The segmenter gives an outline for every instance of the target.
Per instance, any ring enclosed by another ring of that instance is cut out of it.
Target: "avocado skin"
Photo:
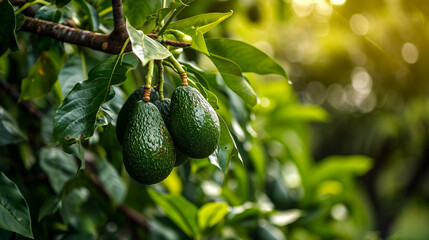
[[[174,91],[171,98],[171,108],[170,121],[171,133],[176,146],[185,154],[193,158],[204,158],[212,154],[217,147],[220,135],[220,126],[218,117],[215,111],[202,95],[196,89],[189,86],[179,86]]]
[[[157,107],[149,102],[138,101],[134,106],[129,118],[123,141],[123,159],[125,167],[130,176],[137,181],[143,184],[155,184],[165,179],[171,172],[174,166],[176,157],[175,149],[173,141]]]
[[[171,134],[171,130],[170,121],[171,121],[170,117],[170,113],[171,99],[165,97],[164,101],[159,100],[153,101],[154,105],[158,108],[165,123]],[[175,167],[179,166],[186,162],[189,158],[187,155],[182,152],[176,147],[176,156]]]
[[[129,97],[123,105],[118,115],[116,127],[116,134],[118,141],[122,144],[126,127],[126,123],[130,116],[130,114],[133,108],[137,101],[142,100],[144,92],[144,86],[140,86],[142,87],[137,88]],[[153,102],[160,99],[158,92],[153,88],[151,88],[150,97],[150,102]]]

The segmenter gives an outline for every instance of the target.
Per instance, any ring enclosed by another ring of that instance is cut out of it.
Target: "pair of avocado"
[[[144,184],[153,184],[164,180],[171,172],[174,166],[178,166],[185,162],[189,157],[196,158],[204,158],[212,154],[217,147],[220,135],[220,129],[219,120],[215,111],[201,94],[194,88],[187,86],[179,86],[174,91],[171,99],[160,100],[157,92],[152,89],[149,103],[141,101],[144,91],[143,87],[138,88],[125,102],[118,116],[116,133],[119,141],[123,146],[124,165],[129,175],[137,181]]]

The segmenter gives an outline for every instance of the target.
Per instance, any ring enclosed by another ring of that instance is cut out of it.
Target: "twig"
[[[111,32],[111,37],[115,39],[115,38],[119,38],[120,41],[124,41],[128,38],[128,34],[127,32],[123,14],[123,11],[122,0],[112,0],[112,10],[114,22],[114,29],[112,33]]]
[[[18,102],[20,95],[20,93],[11,85],[4,79],[0,77],[0,88],[4,89],[5,92],[16,102]],[[34,106],[30,101],[21,101],[18,105],[26,111],[26,112],[40,120],[42,119],[43,115],[43,113],[35,107]]]

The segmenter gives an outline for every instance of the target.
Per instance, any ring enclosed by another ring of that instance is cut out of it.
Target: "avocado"
[[[176,157],[175,149],[173,141],[157,107],[149,102],[138,101],[134,106],[130,114],[124,136],[123,143],[123,159],[125,167],[130,176],[137,181],[143,184],[155,184],[165,179],[171,172],[174,166]]]
[[[170,123],[170,111],[171,99],[165,97],[164,101],[159,100],[153,101],[154,105],[158,108],[165,123],[170,132],[171,132]],[[189,157],[178,149],[177,147],[176,150],[176,156],[175,167],[182,165],[185,162],[189,159]]]
[[[142,87],[137,88],[129,97],[123,105],[118,115],[116,127],[116,132],[117,138],[122,145],[124,134],[126,127],[126,123],[129,117],[130,117],[130,113],[134,106],[137,101],[142,100],[144,91],[144,86],[140,86]],[[158,92],[153,88],[151,88],[150,97],[150,101],[153,102],[160,99],[159,96]]]
[[[196,89],[189,86],[179,86],[174,91],[171,98],[170,115],[170,124],[171,132],[175,145],[185,154],[193,158],[204,158],[212,154],[217,147],[220,135],[220,125],[218,117],[215,111],[203,96]]]

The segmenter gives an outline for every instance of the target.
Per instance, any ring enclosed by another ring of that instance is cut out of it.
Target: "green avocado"
[[[203,96],[196,89],[189,86],[179,86],[174,91],[171,98],[170,121],[171,134],[177,147],[185,154],[193,158],[205,158],[212,154],[217,147],[220,135],[220,126],[218,117],[215,111]]]
[[[125,167],[130,176],[137,181],[143,184],[155,184],[165,179],[171,172],[174,166],[176,157],[175,149],[173,141],[157,107],[149,102],[138,101],[134,106],[130,114],[124,136],[123,143],[123,159]]]
[[[165,97],[164,101],[159,100],[153,101],[154,105],[158,108],[165,123],[170,132],[171,132],[170,123],[170,111],[171,99]],[[177,148],[176,149],[176,156],[175,167],[179,166],[186,162],[189,158],[187,155],[182,152]]]
[[[130,116],[130,113],[137,101],[142,100],[144,91],[144,86],[140,86],[142,87],[137,88],[129,97],[123,105],[118,115],[116,127],[116,132],[117,138],[121,144],[123,140],[126,127],[126,124]],[[153,102],[160,99],[158,92],[153,88],[151,88],[150,97],[150,101]]]

